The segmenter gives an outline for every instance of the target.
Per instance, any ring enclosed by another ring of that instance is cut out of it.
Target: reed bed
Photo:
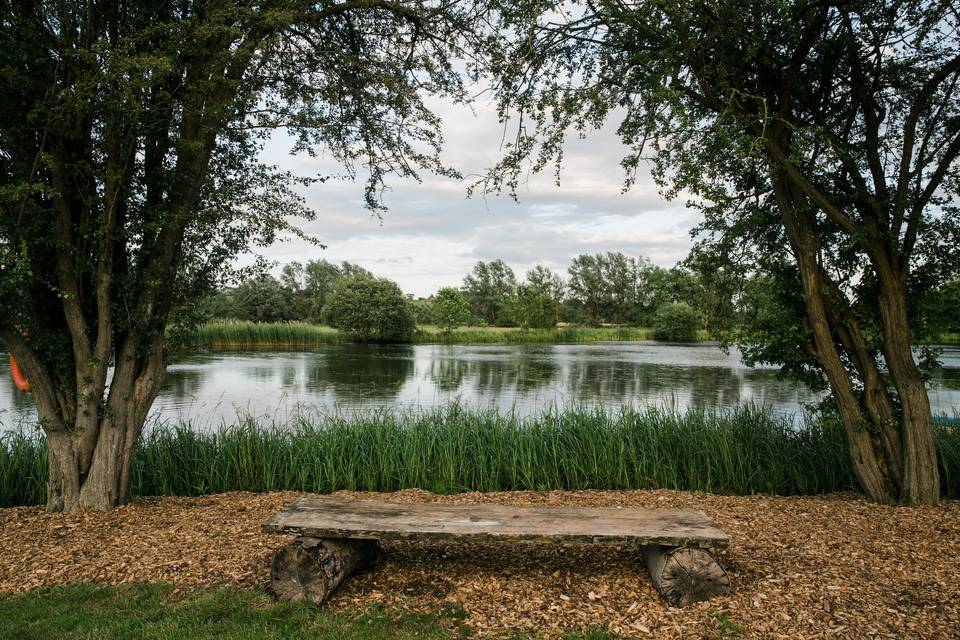
[[[191,347],[225,349],[233,348],[272,347],[305,347],[346,342],[345,337],[332,327],[321,326],[302,323],[215,322],[203,324],[199,326],[186,337],[187,345]]]
[[[423,328],[417,333],[417,342],[447,344],[491,344],[508,343],[512,344],[529,343],[568,344],[622,341],[640,341],[653,339],[653,329],[644,327],[559,327],[550,329],[478,328],[466,327],[447,332]]]
[[[277,348],[306,347],[349,342],[354,339],[330,327],[300,323],[216,322],[200,325],[185,338],[187,347],[220,349],[273,347]],[[645,327],[559,327],[551,329],[529,329],[490,327],[467,327],[445,332],[431,326],[421,326],[416,332],[413,342],[427,344],[459,344],[584,343],[652,340],[653,330]],[[705,332],[701,332],[700,340],[709,338]]]
[[[338,490],[389,491],[418,487],[434,492],[663,488],[732,494],[819,494],[852,488],[853,481],[842,428],[831,418],[809,419],[801,426],[792,419],[750,405],[727,411],[690,411],[683,413],[661,408],[627,409],[616,412],[582,409],[555,410],[527,418],[453,406],[425,413],[378,411],[355,415],[329,414],[303,415],[285,423],[259,423],[247,415],[208,431],[195,430],[190,423],[154,423],[144,436],[136,456],[132,490],[135,495],[198,495],[231,491],[266,491],[293,490],[324,493]],[[0,441],[0,507],[45,502],[45,445],[36,432],[7,433]],[[944,495],[960,498],[960,426],[938,425],[937,440],[942,462]]]

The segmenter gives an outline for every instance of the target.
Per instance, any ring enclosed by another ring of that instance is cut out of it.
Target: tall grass
[[[188,346],[210,348],[245,348],[269,346],[276,347],[305,347],[344,342],[346,337],[330,327],[299,323],[214,322],[200,325],[186,338]]]
[[[38,430],[29,430],[22,425],[18,431],[0,432],[0,507],[45,503],[46,499],[47,457],[45,440],[41,436]]]
[[[654,339],[652,329],[644,327],[559,327],[551,329],[536,329],[526,330],[514,328],[484,327],[467,327],[445,332],[431,326],[421,326],[417,331],[414,339],[416,343],[463,344],[549,343],[588,343],[614,341],[637,341]],[[298,323],[216,322],[201,325],[186,337],[188,347],[213,348],[305,347],[347,342],[353,339],[330,327]],[[706,333],[702,332],[698,339],[708,339]]]
[[[324,493],[339,490],[389,491],[413,487],[444,493],[470,491],[663,488],[737,494],[817,494],[851,488],[854,484],[842,428],[830,418],[813,419],[799,427],[789,418],[750,406],[720,412],[694,411],[683,413],[657,408],[614,412],[580,409],[552,411],[526,419],[480,410],[467,410],[454,406],[423,413],[374,412],[352,416],[333,414],[297,418],[288,423],[260,424],[248,416],[208,432],[194,430],[189,423],[155,424],[147,432],[136,454],[132,489],[135,495],[198,495],[238,490],[257,491],[294,490]],[[46,472],[44,442],[34,433],[8,433],[0,441],[0,506],[43,503]],[[953,424],[936,428],[945,496],[960,497],[960,426]]]
[[[442,332],[431,327],[425,327],[418,331],[417,341],[423,343],[456,344],[539,343],[562,344],[587,343],[619,341],[640,341],[653,339],[653,330],[645,327],[558,327],[550,329],[533,329],[466,327],[447,332]]]

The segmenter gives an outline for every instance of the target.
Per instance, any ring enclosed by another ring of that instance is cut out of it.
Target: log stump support
[[[680,607],[727,593],[729,589],[729,579],[725,571],[707,549],[695,547],[675,547],[659,545],[645,545],[643,549],[643,557],[655,588],[669,604]]]
[[[514,506],[487,504],[404,503],[317,495],[300,497],[269,519],[260,527],[264,533],[299,536],[276,553],[271,566],[272,589],[279,598],[321,604],[349,575],[381,557],[378,541],[407,540],[450,540],[555,544],[611,544],[641,552],[655,588],[672,606],[683,606],[727,593],[730,579],[710,551],[727,547],[730,539],[703,511],[686,509],[619,509],[558,506]]]
[[[361,539],[322,539],[302,536],[277,550],[272,561],[271,570],[271,587],[276,596],[281,599],[318,604],[323,603],[343,581],[358,570],[375,562],[380,557],[380,546],[375,540]]]

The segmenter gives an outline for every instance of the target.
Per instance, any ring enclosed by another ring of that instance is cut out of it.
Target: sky
[[[476,261],[503,259],[522,281],[524,273],[538,263],[564,273],[574,255],[615,251],[648,258],[654,263],[668,268],[684,257],[691,246],[690,232],[700,215],[685,208],[683,200],[665,201],[644,168],[629,192],[623,193],[624,172],[619,163],[626,150],[615,134],[616,121],[585,138],[568,141],[559,187],[551,170],[531,177],[521,186],[518,203],[506,195],[466,197],[471,178],[496,162],[500,155],[503,130],[492,104],[476,103],[473,108],[434,101],[434,111],[443,118],[445,142],[442,160],[468,177],[461,181],[424,174],[422,182],[392,178],[383,199],[388,208],[379,219],[363,207],[363,181],[333,180],[307,188],[303,193],[309,206],[317,212],[316,220],[299,225],[327,246],[324,250],[299,240],[278,242],[261,253],[278,264],[324,258],[336,262],[344,260],[361,265],[377,275],[397,281],[405,293],[426,297],[443,286],[459,286]],[[263,159],[302,174],[330,174],[342,171],[330,157],[290,156],[290,141],[280,134],[264,148]]]

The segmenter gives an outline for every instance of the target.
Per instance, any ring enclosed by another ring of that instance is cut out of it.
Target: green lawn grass
[[[23,594],[0,596],[0,638],[15,640],[202,640],[287,640],[368,640],[391,639],[449,640],[471,636],[462,624],[466,612],[455,606],[430,615],[372,609],[348,615],[309,605],[278,602],[262,591],[244,591],[233,588],[195,589],[177,594],[170,585],[145,584],[125,587],[106,587],[79,585],[34,591]],[[568,640],[612,640],[617,637],[601,632],[589,631],[567,635]]]

